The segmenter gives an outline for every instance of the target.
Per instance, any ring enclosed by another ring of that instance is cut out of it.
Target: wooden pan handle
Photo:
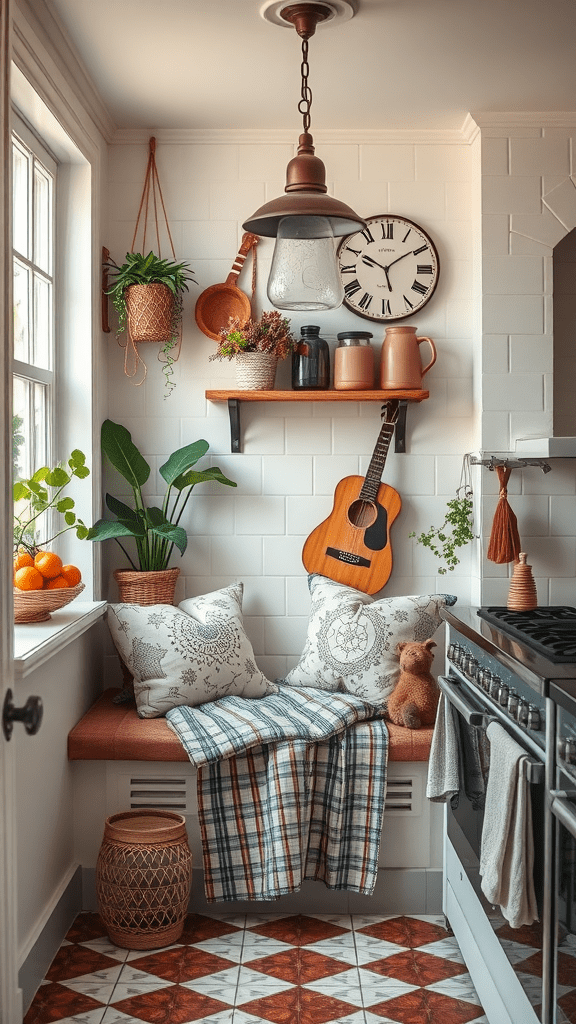
[[[258,236],[248,232],[245,232],[242,238],[241,246],[233,264],[231,271],[226,280],[227,285],[235,284],[244,264],[247,255],[250,251],[258,242]]]

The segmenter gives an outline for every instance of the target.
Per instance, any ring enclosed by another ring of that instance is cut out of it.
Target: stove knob
[[[572,738],[565,739],[565,751],[564,758],[566,763],[572,765],[576,765],[576,739]]]
[[[509,694],[509,686],[505,683],[501,683],[498,692],[498,703],[503,707],[507,707],[508,700]]]
[[[497,674],[492,673],[492,677],[490,683],[489,694],[493,699],[498,700],[498,696],[500,688],[503,684],[501,679]]]
[[[566,752],[567,740],[561,736],[557,741],[557,755],[559,759],[566,761]]]
[[[479,684],[483,690],[488,691],[490,686],[491,676],[491,671],[484,667],[481,667],[478,673],[478,680]]]
[[[449,661],[455,662],[456,658],[456,649],[458,648],[458,644],[454,642],[451,642],[448,647],[447,656]]]
[[[522,698],[520,698],[518,703],[518,707],[516,717],[516,721],[521,725],[525,727],[527,726],[529,710],[529,705],[527,701]]]
[[[520,700],[519,696],[516,691],[511,689],[509,693],[507,705],[507,709],[511,716],[515,719],[517,718],[519,700]]]
[[[456,643],[454,645],[454,651],[453,660],[456,665],[461,666],[462,660],[464,656],[465,652],[463,648],[460,644]]]
[[[541,729],[541,719],[540,710],[534,705],[529,705],[528,709],[526,725],[529,730],[537,731]]]

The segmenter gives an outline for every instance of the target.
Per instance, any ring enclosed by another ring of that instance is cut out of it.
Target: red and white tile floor
[[[178,944],[160,950],[130,951],[112,946],[98,915],[86,913],[77,917],[25,1017],[24,1024],[72,1024],[123,1024],[142,1021],[154,1024],[330,1024],[488,1024],[454,937],[443,927],[443,918],[424,916],[239,915],[212,917],[190,914]]]

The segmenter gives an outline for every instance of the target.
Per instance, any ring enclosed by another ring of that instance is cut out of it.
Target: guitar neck
[[[381,427],[380,433],[361,489],[359,494],[359,498],[374,502],[376,501],[388,451],[394,431],[395,422],[384,422]]]

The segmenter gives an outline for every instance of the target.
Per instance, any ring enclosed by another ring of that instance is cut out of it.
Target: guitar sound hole
[[[376,521],[377,515],[377,508],[375,503],[362,499],[358,499],[349,506],[347,515],[351,525],[361,529],[366,529]]]

